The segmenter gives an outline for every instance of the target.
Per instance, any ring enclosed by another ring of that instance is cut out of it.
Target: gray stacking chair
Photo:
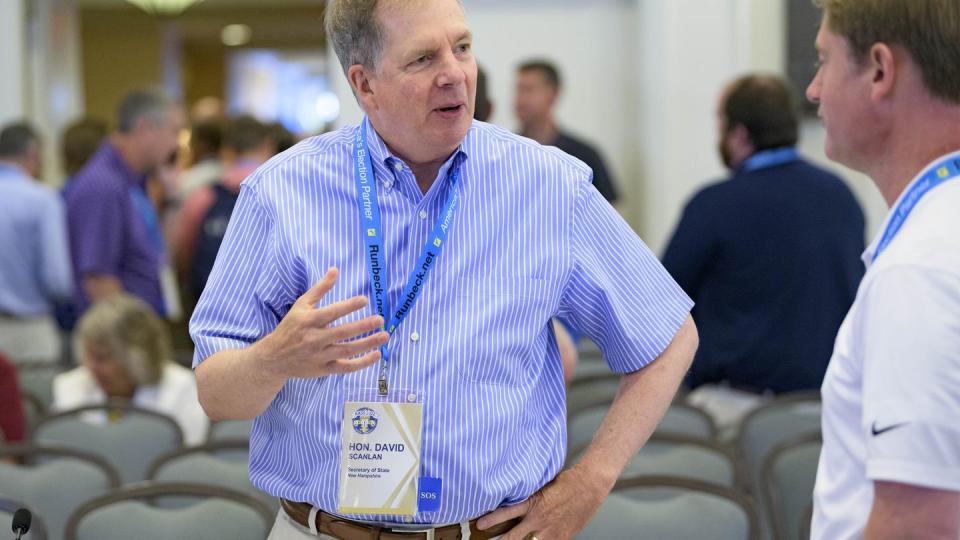
[[[177,539],[184,540],[222,538],[234,540],[261,540],[269,535],[276,513],[255,497],[242,492],[221,487],[188,483],[144,483],[128,486],[89,501],[76,510],[67,520],[65,540],[160,540]],[[199,501],[186,507],[162,508],[149,503],[168,497],[193,497]]]
[[[47,538],[60,538],[56,536],[48,535],[44,520],[37,513],[32,507],[16,499],[10,498],[4,495],[0,495],[0,530],[6,531],[12,528],[12,523],[15,512],[20,509],[27,509],[31,514],[31,520],[29,531],[22,538],[22,540],[47,540]]]
[[[770,453],[764,464],[763,473],[764,501],[777,540],[797,540],[801,533],[805,509],[812,504],[812,497],[822,443],[820,433],[803,435],[781,444]]]
[[[21,391],[21,399],[26,420],[28,434],[32,430],[39,420],[48,414],[48,408],[40,398],[28,391]]]
[[[17,445],[0,448],[0,458],[17,458],[22,464],[12,464],[0,460],[0,490],[20,498],[33,509],[34,521],[38,518],[44,523],[50,538],[59,539],[63,537],[63,528],[67,516],[89,498],[105,493],[119,486],[119,477],[116,471],[100,457],[87,453],[67,448],[46,447],[30,445]]]
[[[706,482],[732,489],[739,485],[741,476],[734,458],[727,449],[714,442],[691,437],[655,434],[639,452],[628,463],[620,477],[625,478],[639,476],[662,475],[702,482]],[[568,455],[568,463],[573,464],[587,447],[583,446]]]
[[[16,365],[19,385],[22,392],[29,393],[39,399],[44,406],[45,409],[49,409],[53,401],[53,379],[65,370],[59,363],[23,363]]]
[[[148,479],[157,482],[192,482],[224,487],[250,494],[260,499],[274,510],[279,510],[279,503],[277,499],[255,488],[250,481],[247,460],[236,460],[235,455],[248,453],[247,443],[242,441],[228,441],[207,444],[173,451],[158,458],[150,468]]]
[[[811,535],[811,531],[813,512],[813,504],[812,502],[806,506],[801,517],[799,525],[799,534],[798,538],[802,540],[809,540]]]
[[[817,434],[821,432],[821,404],[819,392],[800,392],[782,395],[750,412],[741,423],[736,445],[749,480],[747,486],[761,508],[762,524],[764,528],[764,538],[773,537],[772,525],[767,518],[769,513],[762,495],[762,467],[769,454],[779,445],[793,438],[807,434]]]
[[[226,421],[211,422],[207,438],[208,442],[227,441],[241,440],[248,441],[252,430],[253,420],[226,420]]]
[[[576,538],[583,540],[605,539],[698,540],[706,538],[729,540],[757,540],[759,522],[756,512],[750,500],[737,491],[709,483],[665,476],[650,476],[623,479],[617,483],[612,493],[603,504],[595,517]]]
[[[692,437],[709,441],[714,439],[716,432],[716,427],[711,417],[704,411],[694,406],[682,403],[674,403],[669,408],[655,431],[655,435],[672,435]],[[588,405],[568,418],[568,448],[577,448],[591,441],[607,412],[610,404],[601,399],[599,404]]]
[[[111,404],[107,405],[83,407],[48,416],[39,421],[30,438],[37,444],[61,445],[96,454],[103,457],[117,469],[124,484],[145,480],[149,465],[160,455],[181,447],[183,439],[181,429],[175,420],[163,414],[125,404]],[[87,415],[101,417],[112,414],[120,414],[120,420],[101,423],[91,422]]]
[[[612,403],[620,384],[621,374],[609,372],[576,378],[567,390],[567,411],[568,417],[572,417],[587,408],[599,405]]]

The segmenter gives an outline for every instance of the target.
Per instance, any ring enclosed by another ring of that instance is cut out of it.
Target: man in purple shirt
[[[170,98],[158,92],[134,91],[125,97],[118,110],[117,130],[77,174],[65,196],[72,258],[77,291],[76,304],[78,312],[83,312],[93,301],[122,290],[141,298],[161,314],[166,313],[161,275],[166,259],[157,215],[145,192],[146,176],[176,151],[178,134],[183,124],[182,112]]]

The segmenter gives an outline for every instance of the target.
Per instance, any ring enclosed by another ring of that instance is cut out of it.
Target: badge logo
[[[368,228],[367,231],[367,233],[369,237],[373,237],[377,235],[376,229],[372,228]]]
[[[442,243],[440,238],[435,238],[433,242],[433,243],[436,247],[440,247],[441,243]]]
[[[379,421],[375,411],[366,407],[362,407],[356,411],[352,419],[352,424],[353,428],[358,434],[365,435],[372,433],[376,428]]]
[[[950,173],[948,167],[941,167],[937,172],[939,178],[944,179],[948,177]]]

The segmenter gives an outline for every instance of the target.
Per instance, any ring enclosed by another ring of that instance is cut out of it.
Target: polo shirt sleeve
[[[592,185],[584,183],[579,189],[575,202],[571,228],[572,269],[560,299],[559,316],[573,326],[579,333],[592,339],[600,347],[609,366],[614,372],[627,373],[641,369],[659,356],[670,343],[689,313],[693,303],[638,236]]]
[[[279,271],[280,266],[276,222],[254,188],[244,184],[233,212],[215,263],[190,322],[190,333],[195,345],[193,364],[194,368],[211,355],[225,349],[240,349],[246,347],[273,331],[297,297],[287,293],[285,284],[290,282]]]
[[[873,277],[864,297],[860,332],[864,354],[863,371],[863,415],[860,421],[867,440],[866,473],[868,478],[960,492],[960,343],[960,274],[954,271],[911,265],[900,265],[884,269]]]

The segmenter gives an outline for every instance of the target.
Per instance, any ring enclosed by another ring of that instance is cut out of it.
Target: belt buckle
[[[409,534],[413,535],[423,533],[426,535],[426,540],[435,540],[436,532],[436,526],[429,526],[429,527],[420,529],[410,528],[391,528],[390,530],[394,533]]]

